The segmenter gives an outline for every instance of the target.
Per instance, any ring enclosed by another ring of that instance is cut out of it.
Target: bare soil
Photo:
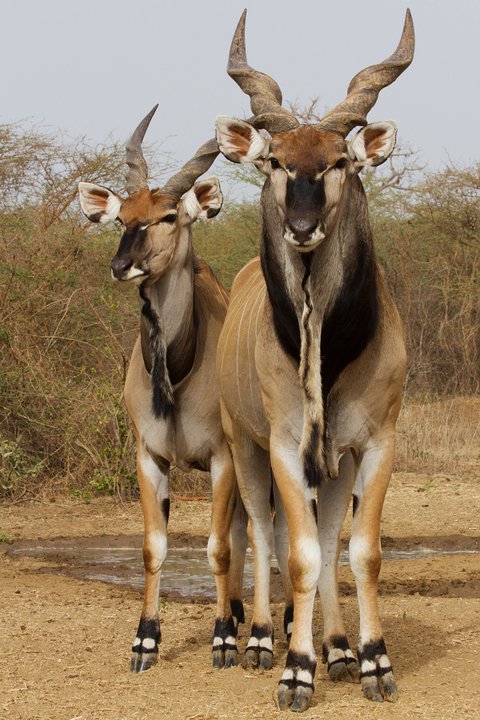
[[[214,606],[206,602],[189,602],[161,595],[162,642],[159,665],[138,676],[129,673],[129,655],[141,608],[141,594],[131,589],[52,573],[52,560],[8,555],[14,544],[29,540],[67,537],[138,536],[143,530],[140,504],[123,504],[107,498],[86,503],[70,500],[0,506],[0,639],[4,659],[0,682],[0,717],[5,720],[131,720],[148,717],[193,720],[285,717],[275,708],[274,697],[286,652],[282,629],[283,610],[278,576],[273,577],[273,608],[276,631],[276,662],[272,672],[254,673],[239,667],[223,671],[212,670],[209,641],[214,622]],[[399,684],[400,700],[395,705],[370,703],[363,699],[359,685],[331,683],[322,664],[318,665],[314,701],[304,718],[384,718],[480,718],[480,555],[464,554],[424,559],[384,562],[380,580],[380,602],[386,640]],[[480,494],[478,473],[462,476],[397,474],[393,479],[384,510],[383,547],[411,548],[417,546],[480,551]],[[171,512],[171,544],[205,545],[209,527],[209,505],[207,501],[174,499]],[[358,629],[358,613],[353,578],[348,568],[340,569],[344,614],[351,641],[355,646]],[[314,621],[316,649],[320,657],[322,621],[318,607]],[[239,643],[242,650],[247,639],[248,626],[242,626]],[[251,606],[247,600],[247,623]]]

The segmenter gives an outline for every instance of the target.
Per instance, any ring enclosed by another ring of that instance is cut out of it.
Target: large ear
[[[349,155],[361,166],[376,166],[381,164],[386,161],[392,152],[396,144],[397,128],[395,121],[384,121],[386,122],[373,123],[367,125],[359,131],[349,145]]]
[[[220,150],[227,159],[237,163],[253,162],[261,158],[266,158],[268,155],[271,137],[266,130],[257,131],[252,125],[242,120],[225,116],[218,116],[216,120],[216,137]]]
[[[223,196],[218,179],[213,176],[197,182],[196,182],[183,198],[183,202],[185,210],[192,221],[198,218],[212,218],[218,214],[223,204]]]
[[[81,182],[78,184],[80,204],[83,212],[90,221],[104,223],[115,220],[118,216],[121,207],[122,201],[118,196],[107,188],[102,186],[86,182]]]

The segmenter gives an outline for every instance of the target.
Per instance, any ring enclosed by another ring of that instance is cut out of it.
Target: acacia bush
[[[129,497],[136,493],[132,434],[122,399],[122,388],[131,349],[138,329],[138,300],[136,290],[110,282],[109,264],[118,244],[119,230],[114,227],[95,228],[84,223],[72,199],[79,169],[78,158],[68,169],[57,167],[55,180],[33,178],[34,158],[30,150],[24,158],[0,128],[0,140],[9,151],[0,155],[0,493],[15,500],[39,493],[73,492],[86,497],[100,491]],[[366,176],[376,246],[405,321],[409,350],[407,425],[421,415],[419,403],[426,401],[449,402],[454,396],[478,394],[480,361],[479,218],[479,165],[464,169],[450,168],[405,181],[406,175]],[[259,234],[258,209],[256,202],[228,203],[218,218],[194,225],[194,250],[207,259],[228,288],[238,270],[257,253]],[[85,148],[85,157],[96,158],[89,179],[120,188],[121,158],[116,149],[104,164],[101,153]],[[412,448],[412,434],[401,424],[401,467],[409,467],[412,458],[427,466],[429,433],[417,428],[419,450]],[[178,474],[174,487],[199,493],[205,486],[197,476],[191,481]],[[67,158],[79,145],[64,147]],[[462,434],[461,451],[468,446],[468,437]],[[49,188],[55,189],[57,200],[52,204]],[[455,404],[455,423],[462,416]],[[437,422],[430,413],[430,426]]]

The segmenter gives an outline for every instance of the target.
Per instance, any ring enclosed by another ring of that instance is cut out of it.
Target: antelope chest
[[[128,376],[125,388],[125,399],[128,411],[136,432],[137,442],[141,442],[154,454],[170,464],[174,464],[186,471],[194,467],[208,469],[212,453],[221,444],[223,436],[221,426],[218,391],[215,382],[198,374],[193,379],[188,379],[178,388],[174,389],[175,404],[172,415],[166,419],[156,417],[153,413],[151,379],[146,372]]]

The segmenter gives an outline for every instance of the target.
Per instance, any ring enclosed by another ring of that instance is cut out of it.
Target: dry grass
[[[433,402],[415,402],[411,400],[404,404],[398,421],[397,432],[396,468],[400,471],[419,471],[431,473],[445,472],[457,474],[480,466],[480,397],[456,397],[449,399],[443,399]]]

